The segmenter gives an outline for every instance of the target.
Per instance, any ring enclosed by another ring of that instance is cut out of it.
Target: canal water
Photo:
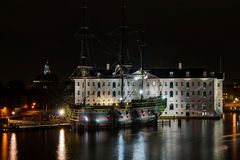
[[[124,129],[109,131],[91,131],[80,134],[65,128],[29,131],[13,133],[0,133],[0,159],[3,160],[59,160],[232,160],[240,159],[240,127],[239,116],[236,114],[227,114],[220,120],[172,120],[170,125],[160,126],[153,128],[146,128]]]

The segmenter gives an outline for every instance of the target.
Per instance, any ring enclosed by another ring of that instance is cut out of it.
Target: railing
[[[67,111],[67,116],[69,120],[74,121],[79,121],[79,117],[80,109],[74,109],[68,108]]]

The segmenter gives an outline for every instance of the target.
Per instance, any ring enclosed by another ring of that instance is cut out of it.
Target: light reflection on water
[[[144,160],[146,159],[145,152],[145,145],[143,133],[139,132],[139,135],[138,133],[137,138],[135,142],[134,141],[133,152],[133,160],[141,160],[139,159]]]
[[[18,151],[17,144],[16,134],[15,133],[11,133],[11,136],[9,150],[9,154],[10,160],[17,160],[18,159],[17,155]]]
[[[66,150],[65,137],[65,133],[64,129],[61,129],[59,133],[59,142],[57,150],[57,159],[60,160],[66,160]]]
[[[0,159],[8,159],[12,160],[23,159],[55,159],[59,160],[86,159],[99,159],[110,160],[114,159],[121,160],[128,160],[169,159],[173,160],[178,159],[222,160],[229,159],[239,159],[238,153],[240,153],[240,133],[238,116],[234,113],[222,120],[181,120],[181,122],[175,120],[171,121],[171,126],[159,126],[156,128],[146,128],[124,129],[112,131],[91,131],[80,134],[66,129],[53,129],[11,133],[4,133],[0,134],[1,138],[0,149]]]

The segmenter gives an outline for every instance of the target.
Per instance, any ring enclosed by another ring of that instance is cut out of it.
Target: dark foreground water
[[[21,160],[55,160],[92,160],[96,159],[103,160],[177,160],[196,160],[200,159],[205,160],[231,160],[240,159],[240,129],[239,116],[235,114],[231,114],[220,120],[182,120],[180,124],[177,120],[171,122],[171,126],[159,126],[156,128],[125,129],[114,131],[93,131],[80,134],[67,129],[54,129],[31,131],[12,133],[0,133],[0,159]]]

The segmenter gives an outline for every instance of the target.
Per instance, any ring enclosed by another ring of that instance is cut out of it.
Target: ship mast
[[[121,5],[122,13],[122,19],[121,34],[122,38],[121,36],[121,42],[120,59],[120,69],[121,85],[121,104],[122,108],[124,104],[123,96],[124,96],[123,92],[124,86],[124,63],[125,65],[124,59],[124,55],[126,55],[126,45],[125,47],[126,39],[126,32],[127,28],[126,23],[126,5],[125,0],[122,0],[122,7]]]
[[[88,66],[87,63],[87,52],[86,54],[88,47],[87,49],[86,35],[88,28],[86,25],[86,13],[87,5],[85,1],[86,0],[83,0],[82,3],[81,10],[82,8],[82,25],[80,29],[81,29],[80,42],[81,42],[80,59],[80,66],[78,66],[78,68],[83,79],[84,79],[83,88],[83,107],[86,103],[86,92],[87,88],[86,82],[87,84],[87,77],[90,69],[91,71],[92,67],[93,66]]]
[[[138,46],[140,54],[140,58],[141,70],[140,68],[141,76],[141,81],[140,90],[141,100],[143,100],[143,93],[144,79],[144,69],[143,56],[145,45],[146,47],[144,40],[144,31],[142,31],[141,38],[142,38],[142,42],[139,42],[139,39],[138,42]]]

